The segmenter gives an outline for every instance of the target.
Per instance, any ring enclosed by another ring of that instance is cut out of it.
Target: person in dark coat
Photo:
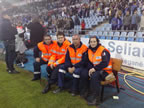
[[[10,16],[8,16],[8,14],[3,12],[2,15],[2,22],[0,26],[0,36],[2,41],[3,41],[5,48],[6,51],[5,60],[7,67],[7,69],[8,73],[12,74],[13,73],[20,73],[16,71],[14,67],[14,61],[16,56],[15,49],[15,36],[17,33],[17,32],[16,28],[13,27],[10,21]]]
[[[28,25],[28,29],[30,29],[30,37],[31,47],[35,46],[44,39],[43,38],[45,32],[43,27],[40,23],[38,19],[35,19],[32,21],[33,22]]]
[[[108,74],[112,73],[112,63],[110,59],[110,52],[100,44],[99,39],[95,36],[94,36],[89,39],[89,43],[90,45],[86,53],[85,52],[85,57],[82,58],[85,58],[81,61],[87,65],[83,72],[82,73],[80,77],[81,77],[81,81],[84,83],[81,83],[80,87],[83,93],[83,94],[81,92],[81,96],[83,95],[83,97],[87,98],[87,101],[88,105],[98,105],[100,102],[100,90],[101,84],[100,86],[100,81],[105,80],[106,76],[108,76]],[[89,95],[88,96],[84,94],[86,91]]]

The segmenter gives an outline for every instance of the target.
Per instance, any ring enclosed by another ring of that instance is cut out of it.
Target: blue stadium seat
[[[120,32],[115,32],[114,35],[113,40],[118,40],[120,35]]]
[[[105,39],[108,35],[108,32],[104,32],[102,36],[101,35],[101,39]]]
[[[124,41],[125,41],[127,36],[127,32],[122,32],[120,36],[119,40]]]
[[[105,38],[111,40],[114,34],[113,32],[109,32],[108,36]]]
[[[128,36],[127,41],[134,41],[135,35],[134,37],[134,32],[129,32],[127,36],[127,38]]]
[[[124,41],[126,40],[126,37],[120,37],[119,40]]]
[[[103,36],[103,35],[102,31],[99,31],[97,35],[101,40],[101,36]]]
[[[143,42],[144,40],[143,36],[144,32],[137,32],[136,35],[136,42]]]
[[[128,36],[127,41],[134,41],[134,37],[129,37]]]

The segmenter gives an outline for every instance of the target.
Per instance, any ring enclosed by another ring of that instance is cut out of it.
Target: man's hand
[[[35,60],[36,62],[40,62],[40,58],[38,56]]]
[[[73,72],[73,68],[69,67],[68,70],[68,72],[72,74]]]
[[[54,69],[54,65],[52,63],[50,66],[51,69]]]
[[[89,76],[91,76],[93,72],[97,71],[93,68],[92,67],[89,71]]]

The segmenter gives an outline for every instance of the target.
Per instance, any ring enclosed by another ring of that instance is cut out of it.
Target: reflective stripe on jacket
[[[109,52],[110,53],[107,49],[102,46],[99,46],[95,53],[90,49],[88,49],[88,57],[91,63],[93,63],[94,67],[95,66],[101,63],[102,61],[102,52],[105,50]],[[105,68],[102,69],[104,70],[110,74],[112,71],[112,61],[110,59],[108,66]]]

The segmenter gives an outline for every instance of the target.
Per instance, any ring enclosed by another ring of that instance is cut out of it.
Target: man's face
[[[78,35],[74,35],[72,38],[72,43],[73,41],[74,46],[76,46],[80,44],[80,37]]]
[[[46,36],[45,38],[44,36],[44,41],[48,46],[51,42],[51,37]]]
[[[129,11],[128,12],[127,10],[126,15],[129,15]]]
[[[137,14],[137,11],[135,11],[134,14]]]
[[[9,19],[10,21],[10,15],[9,17],[6,13],[3,17],[6,19]]]
[[[57,40],[61,45],[63,43],[65,38],[64,37],[63,35],[59,35],[57,36]]]

